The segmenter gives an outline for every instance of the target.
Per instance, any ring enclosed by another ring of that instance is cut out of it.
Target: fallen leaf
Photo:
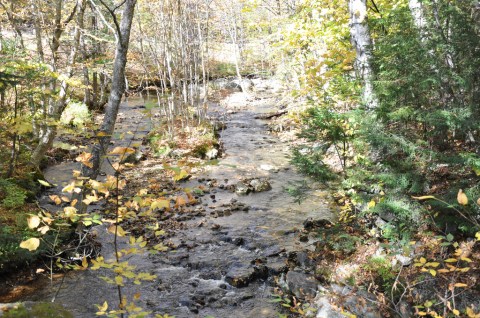
[[[30,216],[27,220],[28,227],[31,229],[37,228],[40,224],[40,218],[38,216],[34,215],[32,216]]]
[[[27,249],[30,251],[34,251],[38,248],[40,244],[40,240],[37,238],[31,238],[29,239],[21,242],[20,245],[21,248]]]
[[[460,189],[457,195],[457,200],[459,204],[463,205],[467,205],[468,203],[468,199],[466,195],[464,194],[462,189]]]

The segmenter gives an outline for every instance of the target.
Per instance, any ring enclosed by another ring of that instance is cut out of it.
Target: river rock
[[[267,267],[268,271],[270,275],[278,275],[282,273],[284,273],[288,271],[288,266],[285,259],[283,258],[273,258],[268,260]]]
[[[225,279],[230,285],[237,287],[244,287],[248,285],[254,278],[255,273],[255,269],[253,266],[244,264],[235,264],[227,273]]]
[[[317,283],[316,279],[312,276],[300,272],[294,271],[289,271],[286,275],[285,281],[287,286],[290,293],[301,299],[310,298],[314,298],[316,294],[317,288]]]
[[[279,170],[280,169],[272,165],[266,164],[262,164],[261,166],[260,164],[260,169],[266,171],[278,172]]]
[[[343,318],[346,316],[339,312],[339,309],[332,305],[329,300],[329,297],[325,295],[321,295],[320,297],[317,297],[314,303],[314,306],[317,310],[315,318]]]
[[[402,266],[407,266],[411,265],[413,259],[412,258],[412,257],[405,256],[400,254],[396,254],[394,258],[394,261],[398,261]],[[391,264],[394,265],[396,264]]]
[[[247,185],[242,182],[238,182],[235,186],[235,190],[236,194],[241,195],[247,195],[251,190],[248,185]]]
[[[218,149],[214,148],[210,149],[205,153],[205,158],[208,160],[212,160],[217,158],[219,153]]]
[[[343,286],[332,284],[331,287],[333,293],[336,294],[340,301],[344,310],[353,314],[358,317],[373,318],[381,318],[380,310],[379,309],[372,300],[376,299],[374,295],[370,294],[365,291],[359,290],[355,290],[348,286]]]
[[[261,192],[271,190],[272,188],[270,184],[267,180],[266,180],[255,179],[251,180],[249,184],[253,189],[254,192]]]
[[[126,163],[129,163],[136,164],[142,160],[145,159],[145,155],[139,150],[134,151],[136,152],[127,155],[122,158],[121,162],[122,164]]]
[[[319,219],[315,220],[311,218],[309,218],[305,220],[303,224],[305,230],[311,230],[315,228],[322,228],[331,226],[332,224],[329,220],[323,219]]]

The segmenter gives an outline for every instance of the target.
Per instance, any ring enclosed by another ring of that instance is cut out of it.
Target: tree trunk
[[[370,109],[376,108],[378,104],[378,101],[375,95],[373,87],[373,73],[371,63],[371,39],[369,29],[367,22],[367,11],[366,0],[349,0],[350,23],[351,39],[356,51],[356,57],[355,68],[358,75],[362,81],[364,89],[363,88],[362,100],[366,107]]]
[[[49,105],[47,112],[48,118],[50,120],[56,121],[60,119],[61,114],[65,108],[69,86],[68,82],[73,75],[74,67],[79,47],[81,31],[80,26],[84,16],[85,8],[85,0],[78,0],[77,4],[81,7],[78,11],[77,18],[77,25],[76,23],[73,39],[73,44],[67,62],[67,67],[65,75],[65,79],[61,82],[59,95],[57,100],[52,100]],[[45,154],[51,146],[56,135],[56,125],[48,124],[40,138],[39,143],[32,154],[31,161],[34,166],[38,167]],[[54,38],[53,42],[60,39],[55,37]]]
[[[125,69],[131,29],[133,19],[136,0],[125,0],[124,7],[120,24],[118,30],[118,39],[114,63],[112,85],[104,119],[98,134],[99,143],[95,144],[92,150],[92,160],[91,158],[92,167],[83,166],[82,171],[83,175],[92,179],[96,178],[100,171],[103,158],[107,151],[114,129],[119,107],[125,88]]]

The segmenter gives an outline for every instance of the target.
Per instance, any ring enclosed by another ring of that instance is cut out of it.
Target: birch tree
[[[355,65],[357,76],[363,81],[363,92],[362,99],[366,106],[371,109],[377,107],[378,103],[373,87],[373,74],[371,62],[372,55],[371,52],[371,45],[372,43],[369,28],[367,24],[367,11],[366,0],[349,0],[350,23],[351,37],[352,44],[356,51],[356,58]]]

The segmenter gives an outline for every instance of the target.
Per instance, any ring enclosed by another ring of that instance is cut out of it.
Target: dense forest
[[[205,0],[0,0],[0,316],[9,317],[348,317],[480,317],[480,61],[480,2],[471,0],[231,0],[227,1]],[[106,298],[88,297],[88,289],[97,291]],[[85,290],[70,282],[83,277]],[[76,296],[60,297],[64,289]]]

